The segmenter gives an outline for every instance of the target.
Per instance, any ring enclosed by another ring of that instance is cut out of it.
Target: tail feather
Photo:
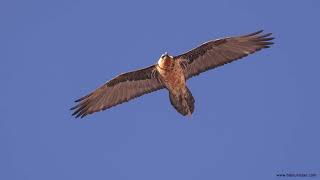
[[[192,94],[188,88],[186,88],[186,93],[182,93],[178,95],[175,95],[171,93],[169,93],[170,101],[172,105],[178,112],[184,116],[189,115],[191,115],[194,111],[194,103],[195,101],[192,95]]]

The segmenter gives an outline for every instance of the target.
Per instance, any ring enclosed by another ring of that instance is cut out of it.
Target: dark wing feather
[[[149,67],[135,71],[122,74],[109,81],[91,93],[75,101],[75,102],[79,103],[70,109],[75,111],[72,115],[74,115],[77,117],[83,117],[89,114],[110,108],[117,105],[143,95],[163,88],[164,87],[158,77],[159,76],[157,71],[155,65]]]
[[[241,58],[260,50],[264,48],[270,48],[268,47],[274,43],[270,41],[275,38],[270,37],[271,33],[265,34],[260,34],[264,31],[261,30],[247,35],[242,36],[219,39],[207,42],[192,50],[188,52],[173,58],[180,61],[184,69],[185,76],[187,79],[197,75],[210,69],[212,69]]]

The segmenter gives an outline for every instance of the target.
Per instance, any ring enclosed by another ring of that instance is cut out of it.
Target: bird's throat
[[[161,69],[166,70],[170,70],[174,68],[174,62],[173,60],[168,58],[169,59],[165,59],[160,61],[159,62],[158,64]]]

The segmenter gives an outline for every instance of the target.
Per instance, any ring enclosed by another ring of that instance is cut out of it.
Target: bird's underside
[[[186,85],[186,80],[203,72],[226,64],[251,54],[264,48],[268,48],[273,44],[272,40],[271,33],[263,34],[261,30],[260,31],[243,36],[231,37],[209,41],[183,54],[174,57],[167,54],[163,54],[156,65],[153,65],[143,69],[122,74],[107,82],[94,91],[83,97],[75,101],[78,104],[70,109],[74,111],[73,115],[81,118],[89,114],[107,109],[135,98],[143,95],[149,93],[165,88],[169,91],[169,95],[170,101],[174,108],[182,115],[191,115],[194,110],[194,99],[190,91]]]

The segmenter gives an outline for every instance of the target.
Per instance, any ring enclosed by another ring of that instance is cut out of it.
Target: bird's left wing
[[[159,74],[156,70],[156,66],[154,65],[149,67],[135,71],[122,74],[107,82],[103,85],[91,93],[75,101],[75,102],[79,103],[70,109],[75,111],[71,114],[81,118],[89,114],[110,108],[117,105],[148,93],[164,88],[164,87],[159,78]]]
[[[270,42],[275,38],[270,37],[271,33],[266,34],[262,34],[262,31],[258,31],[247,35],[231,37],[210,41],[203,44],[198,47],[191,50],[190,51],[173,58],[179,61],[184,69],[184,73],[187,80],[190,78],[208,70],[218,67],[236,60],[246,56],[260,50],[264,48],[268,48],[274,42]]]

